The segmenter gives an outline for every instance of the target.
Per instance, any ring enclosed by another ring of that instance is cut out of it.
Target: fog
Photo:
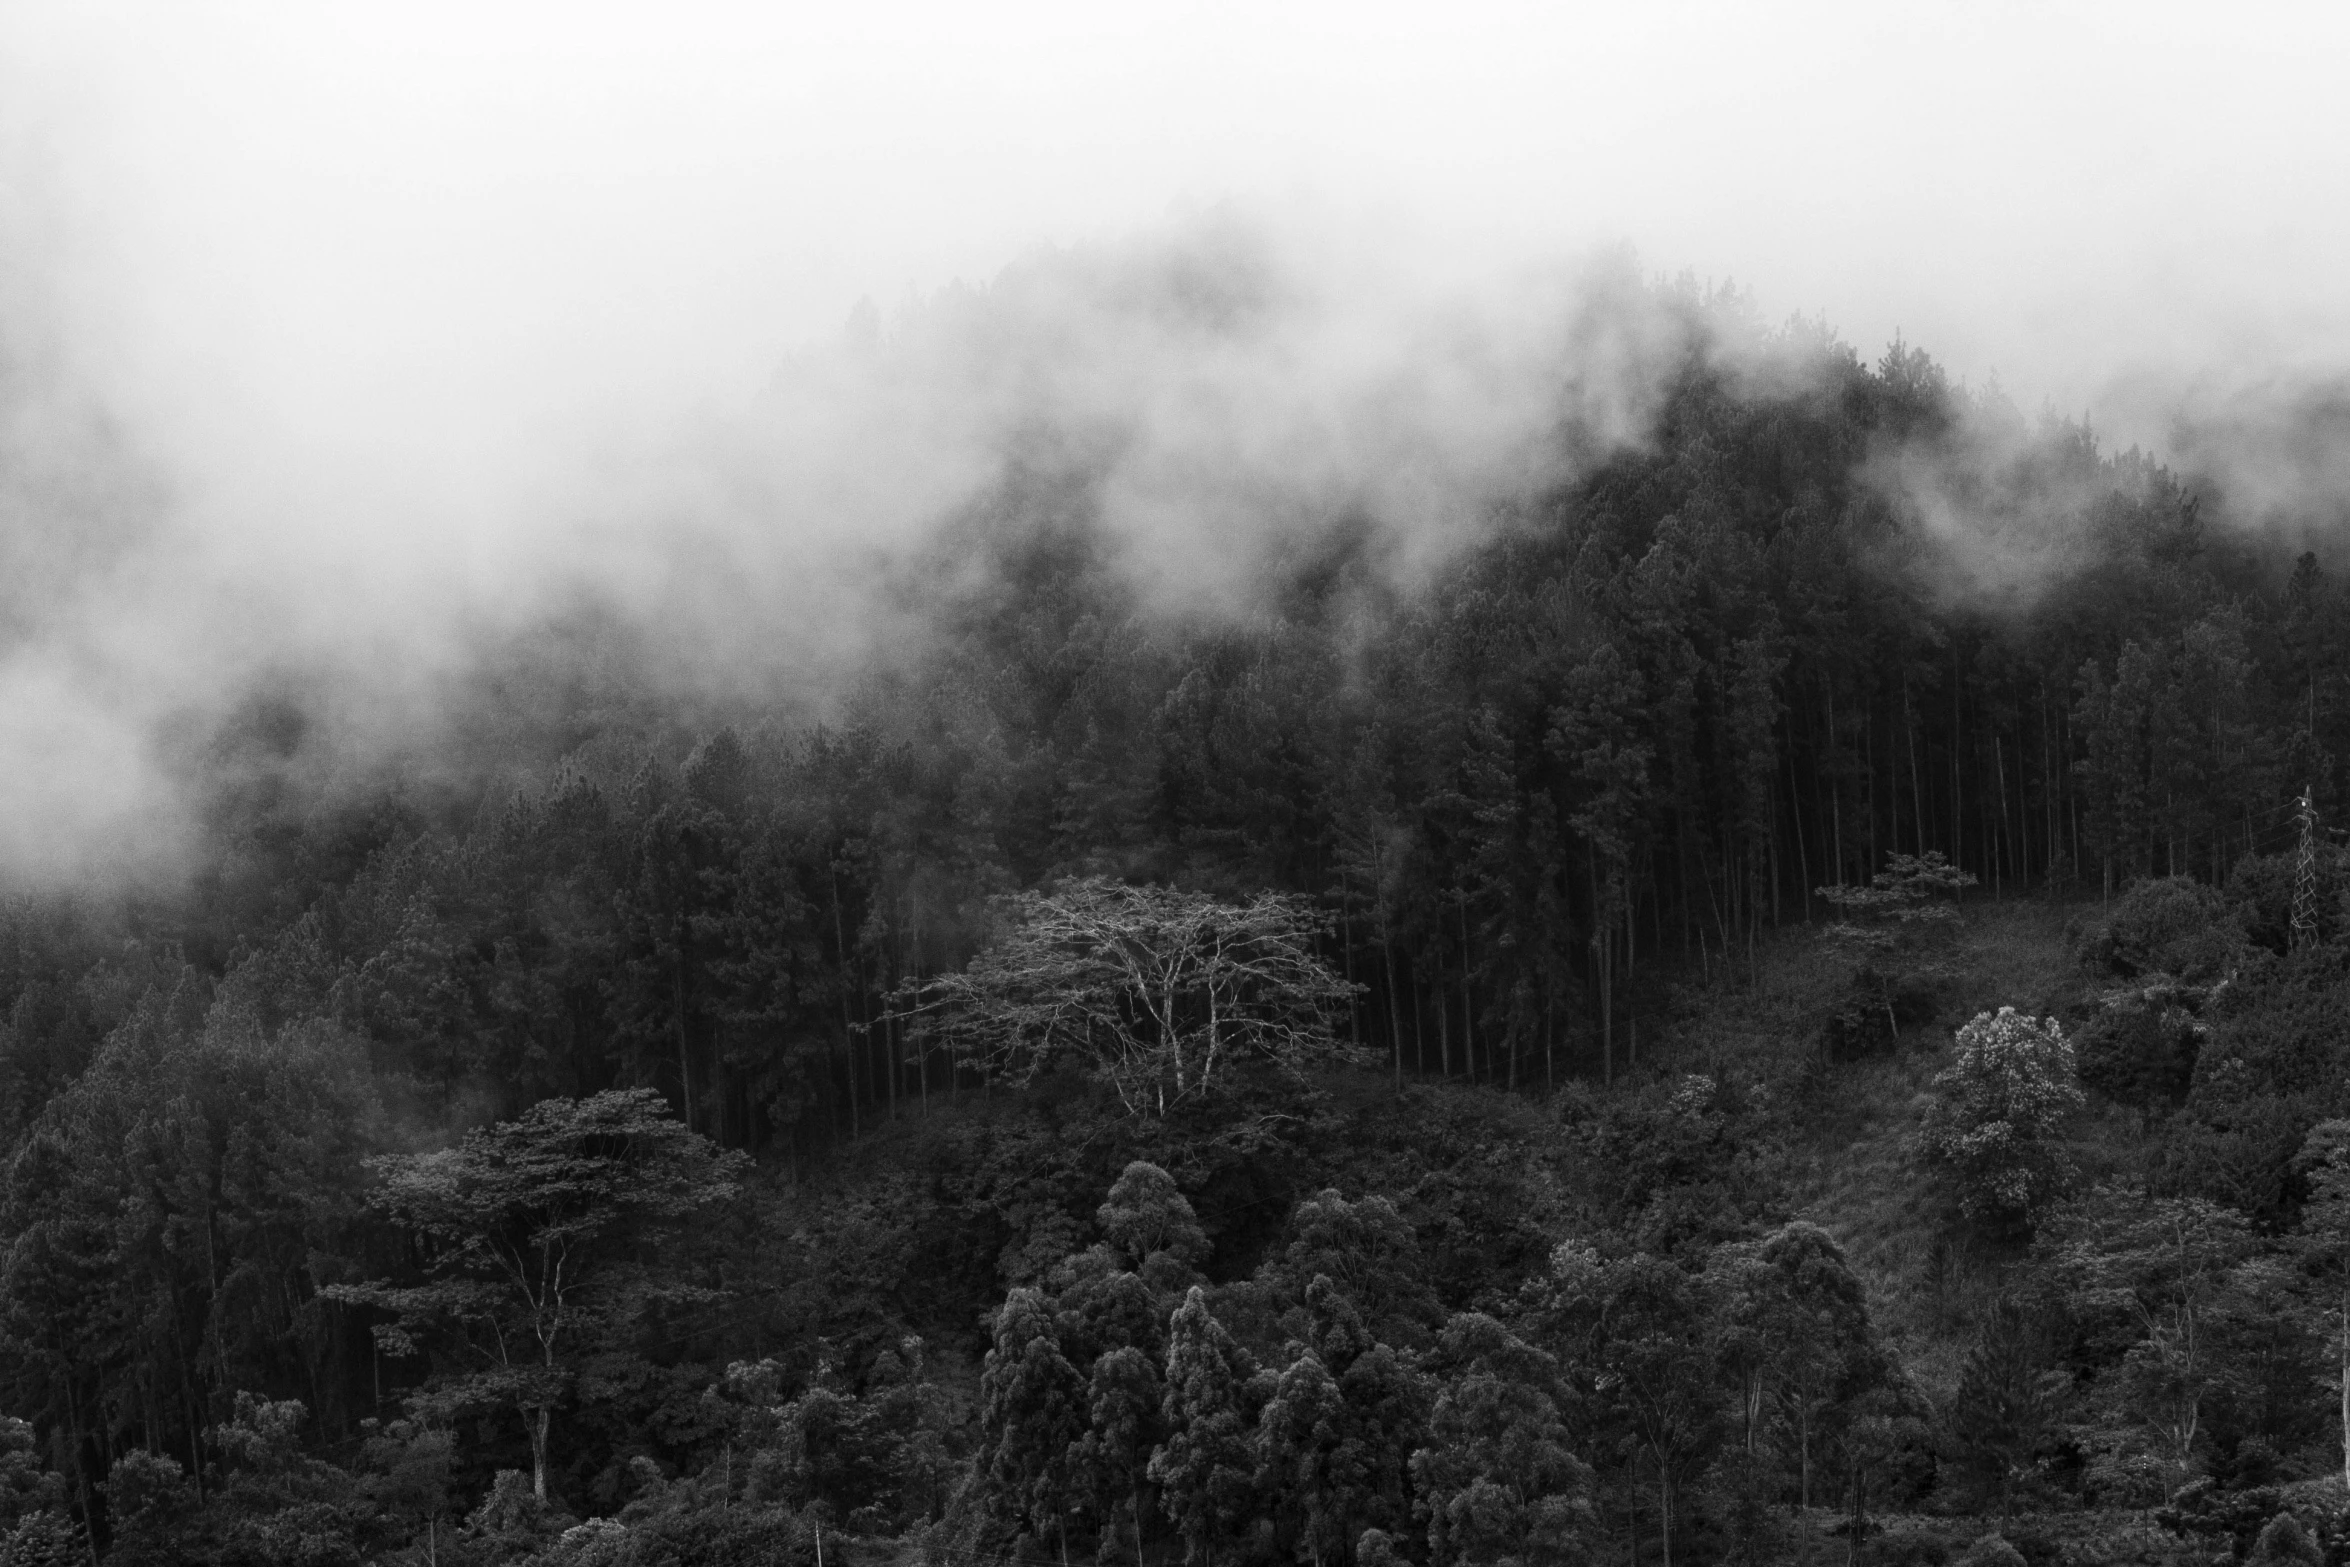
[[[1823,316],[1869,358],[1898,331],[1964,379],[2162,449],[2268,510],[2304,519],[2336,503],[2327,388],[2349,368],[2350,149],[2328,80],[2350,20],[2281,8],[2226,27],[2117,7],[996,7],[794,8],[15,4],[0,16],[0,868],[42,879],[169,864],[185,808],[172,748],[259,682],[298,681],[350,750],[425,731],[484,638],[591,596],[650,626],[679,688],[812,692],[876,647],[910,635],[870,586],[1042,431],[1091,446],[1121,564],[1154,603],[1207,611],[1240,601],[1266,535],[1349,512],[1381,527],[1388,570],[1421,572],[1573,454],[1640,439],[1650,333],[1628,279],[1683,272],[1748,288],[1763,317]]]

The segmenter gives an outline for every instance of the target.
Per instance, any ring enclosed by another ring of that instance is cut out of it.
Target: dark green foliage
[[[1958,1559],[1962,1567],[2028,1567],[2025,1556],[2000,1533],[1994,1532],[1978,1537]]]
[[[529,1438],[535,1498],[546,1503],[550,1427],[554,1414],[572,1400],[583,1369],[602,1357],[625,1356],[647,1313],[665,1306],[706,1303],[716,1292],[655,1263],[688,1223],[736,1196],[745,1156],[717,1149],[670,1117],[658,1093],[614,1090],[579,1101],[544,1099],[517,1120],[470,1134],[453,1149],[375,1160],[380,1205],[395,1224],[417,1236],[427,1257],[424,1282],[333,1286],[328,1298],[389,1314],[374,1332],[383,1351],[400,1356],[434,1354],[433,1401],[447,1414],[504,1406],[520,1412]],[[594,1373],[610,1379],[617,1368],[599,1364]]]
[[[2053,1365],[2054,1356],[2044,1326],[2024,1302],[2002,1297],[1985,1316],[1968,1351],[1946,1421],[1967,1479],[1985,1496],[1996,1499],[2004,1526],[2020,1493],[2028,1495],[2047,1447],[2059,1437],[2058,1420],[2064,1408],[2069,1379]]]
[[[1571,1127],[1605,1222],[1638,1249],[1662,1253],[1703,1249],[1722,1240],[1746,1238],[1784,1217],[1783,1199],[1770,1168],[1761,1111],[1750,1084],[1694,1075],[1672,1082],[1656,1082],[1640,1092],[1606,1097],[1577,1095],[1567,1098],[1560,1113]]]
[[[2323,1567],[2324,1554],[2300,1520],[2291,1512],[2281,1512],[2262,1527],[2247,1561],[2260,1567]]]
[[[1151,1458],[1165,1435],[1164,1384],[1160,1366],[1139,1347],[1125,1345],[1104,1351],[1093,1363],[1087,1395],[1087,1430],[1077,1441],[1074,1466],[1078,1477],[1070,1492],[1092,1516],[1100,1518],[1099,1555],[1110,1558],[1123,1538],[1140,1562],[1152,1519],[1145,1495]]]
[[[88,1550],[78,1529],[61,1511],[41,1511],[24,1516],[12,1525],[0,1526],[0,1567],[71,1567],[88,1559]]]
[[[1127,1166],[1094,1217],[1120,1267],[1131,1271],[1147,1270],[1153,1256],[1163,1255],[1179,1266],[1195,1268],[1207,1260],[1209,1245],[1190,1206],[1165,1171],[1152,1164],[1139,1160]]]
[[[109,1557],[134,1567],[181,1561],[185,1540],[193,1532],[199,1499],[179,1464],[170,1458],[135,1450],[117,1460],[106,1477],[105,1499],[112,1542]]]
[[[1589,1470],[1575,1457],[1558,1405],[1563,1392],[1554,1361],[1482,1314],[1464,1314],[1448,1323],[1439,1342],[1442,1373],[1428,1428],[1428,1443],[1413,1457],[1413,1473],[1428,1524],[1429,1559],[1435,1564],[1564,1563],[1577,1559],[1589,1521]]]
[[[1170,1322],[1163,1415],[1168,1434],[1149,1465],[1149,1477],[1160,1486],[1162,1507],[1184,1542],[1187,1567],[1207,1567],[1239,1524],[1252,1493],[1257,1464],[1249,1433],[1257,1417],[1250,1384],[1254,1371],[1246,1354],[1211,1314],[1204,1291],[1194,1286]]]
[[[12,1417],[0,1417],[0,1527],[12,1526],[33,1513],[62,1511],[66,1501],[64,1479],[41,1463],[36,1435],[29,1423]]]
[[[2228,899],[2215,886],[2183,875],[2137,881],[2129,886],[2102,917],[2086,923],[2074,933],[2075,951],[2084,964],[2100,975],[2126,979],[2165,974],[2191,984],[2208,984],[2223,977],[2242,956],[2245,942]]]
[[[2172,986],[2129,990],[2111,998],[2074,1036],[2080,1082],[2110,1099],[2150,1114],[2179,1107],[2187,1097],[2206,1030],[2190,1008],[2194,998]]]
[[[990,1509],[1020,1534],[1039,1541],[1055,1540],[1069,1524],[1065,1499],[1073,1490],[1070,1477],[1072,1451],[1088,1430],[1090,1403],[1087,1381],[1064,1356],[1045,1299],[1035,1290],[1015,1289],[994,1321],[994,1342],[981,1377],[981,1451],[977,1473]]]
[[[86,1559],[86,1553],[68,1512],[70,1505],[63,1478],[40,1463],[35,1433],[26,1421],[0,1416],[0,1567],[65,1567],[74,1559]]]
[[[1281,1301],[1311,1303],[1316,1288],[1343,1299],[1377,1339],[1403,1344],[1425,1343],[1443,1314],[1427,1276],[1418,1237],[1391,1199],[1377,1195],[1352,1203],[1333,1189],[1302,1200],[1292,1215],[1290,1243],[1259,1272]]]
[[[1929,1527],[1896,1528],[1888,1526],[1885,1533],[1868,1542],[1862,1559],[1876,1567],[1946,1567],[1953,1555],[1950,1543],[1940,1532]]]
[[[2233,1205],[2271,1225],[2288,1223],[2297,1192],[2291,1166],[2305,1136],[2318,1122],[2350,1112],[2350,1051],[2338,1021],[2350,1000],[2350,977],[2337,950],[2323,947],[2294,955],[2231,987],[2206,1009],[2206,1029],[2184,1111],[2173,1129],[2166,1182],[2176,1189]]]

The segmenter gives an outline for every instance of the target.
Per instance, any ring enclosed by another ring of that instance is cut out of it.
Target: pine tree
[[[1148,1473],[1162,1488],[1162,1507],[1185,1541],[1187,1567],[1211,1567],[1218,1541],[1233,1528],[1249,1498],[1256,1462],[1251,1443],[1247,1391],[1251,1370],[1245,1353],[1209,1311],[1204,1290],[1194,1286],[1171,1320],[1163,1414],[1169,1434],[1151,1460]]]
[[[1337,1385],[1316,1354],[1306,1348],[1283,1371],[1261,1413],[1256,1436],[1259,1487],[1272,1506],[1277,1536],[1292,1542],[1294,1555],[1319,1567],[1342,1560],[1347,1542],[1354,1537],[1349,1476],[1353,1455],[1344,1453],[1344,1410]]]
[[[1072,1451],[1087,1429],[1087,1388],[1063,1353],[1044,1296],[1032,1288],[1012,1290],[995,1319],[993,1345],[984,1362],[980,1386],[982,1443],[977,1469],[992,1509],[1032,1539],[1055,1535],[1065,1558],[1067,1513],[1072,1491]]]
[[[1132,1534],[1132,1550],[1140,1567],[1149,1519],[1144,1495],[1154,1451],[1163,1433],[1164,1384],[1159,1369],[1141,1349],[1128,1344],[1105,1352],[1094,1361],[1087,1398],[1088,1426],[1073,1455],[1073,1469],[1088,1498],[1090,1511],[1102,1521],[1097,1559],[1107,1559],[1118,1534],[1121,1511]]]
[[[2012,1515],[2017,1481],[2026,1473],[2032,1456],[2051,1433],[2060,1407],[2066,1377],[2044,1365],[2036,1324],[2020,1302],[2003,1297],[1986,1313],[1967,1355],[1948,1418],[1949,1430],[1977,1475],[1989,1481],[1999,1498],[2002,1530]]]

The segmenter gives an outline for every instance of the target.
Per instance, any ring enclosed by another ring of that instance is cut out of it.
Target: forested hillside
[[[429,754],[359,770],[323,755],[331,694],[291,672],[176,751],[203,825],[188,878],[7,892],[0,926],[0,1561],[453,1562],[1000,1561],[1348,1566],[1753,1561],[2342,1560],[2350,1507],[2350,881],[2332,831],[2350,731],[2350,622],[2319,518],[2244,515],[2216,484],[1949,381],[1915,346],[1866,362],[1819,325],[1759,329],[1734,296],[1655,288],[1654,416],[1638,440],[1579,450],[1428,570],[1345,508],[1280,533],[1247,603],[1173,608],[1134,577],[1102,519],[1098,446],[1022,430],[989,488],[888,571],[908,637],[837,692],[678,698],[640,627],[590,604],[484,649]]]

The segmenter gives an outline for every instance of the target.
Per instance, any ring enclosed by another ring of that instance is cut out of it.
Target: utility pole
[[[2317,915],[2316,820],[2311,788],[2307,784],[2297,803],[2300,835],[2291,919],[2291,946],[2296,950],[2316,944],[2318,937]]]

